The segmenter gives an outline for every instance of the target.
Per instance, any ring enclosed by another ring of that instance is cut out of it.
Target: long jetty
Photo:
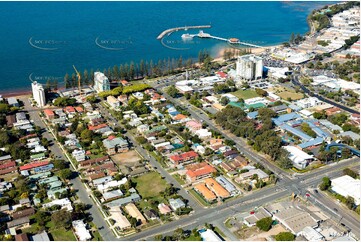
[[[162,39],[165,35],[176,31],[183,30],[192,29],[196,29],[211,28],[211,25],[200,25],[198,26],[191,26],[179,27],[168,29],[162,32],[157,38],[158,40]]]
[[[227,43],[232,43],[230,39],[222,38],[223,37],[214,36],[208,33],[203,33],[205,32],[201,31],[197,34],[193,34],[189,35],[190,37],[209,38],[216,39],[222,41],[229,42]],[[256,45],[250,43],[242,42],[238,40],[233,44],[239,44],[252,47],[258,48],[262,48],[262,46]]]

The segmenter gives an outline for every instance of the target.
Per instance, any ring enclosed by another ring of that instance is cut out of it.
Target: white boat
[[[182,34],[181,38],[186,40],[193,39],[193,36],[192,36],[188,33],[184,34]]]

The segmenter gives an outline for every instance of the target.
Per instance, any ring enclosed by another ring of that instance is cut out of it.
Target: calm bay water
[[[47,79],[57,79],[61,82],[65,73],[73,73],[73,64],[80,70],[89,69],[103,69],[126,62],[152,59],[156,63],[158,59],[177,57],[182,56],[184,60],[189,57],[196,58],[199,50],[206,48],[214,55],[226,44],[219,41],[207,39],[195,39],[193,43],[183,44],[180,36],[184,33],[197,33],[197,30],[180,31],[164,38],[164,43],[172,48],[165,48],[156,37],[164,30],[168,28],[183,26],[212,24],[212,28],[203,31],[223,38],[236,37],[243,41],[261,45],[269,45],[278,44],[288,40],[292,32],[303,34],[308,31],[306,17],[314,9],[326,4],[325,2],[0,2],[0,9],[0,69],[1,73],[0,84],[0,94],[16,90],[30,89],[30,78],[45,83]],[[181,47],[186,49],[181,50],[174,50]]]

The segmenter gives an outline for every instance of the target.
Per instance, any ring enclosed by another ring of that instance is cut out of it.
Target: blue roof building
[[[308,123],[308,124],[312,130],[316,133],[318,137],[320,137],[324,139],[331,138],[331,136],[320,128],[315,125],[315,124],[310,121],[305,122]]]
[[[285,114],[273,119],[275,121],[283,123],[286,122],[300,118],[302,117],[298,114],[293,112],[291,113]]]
[[[309,147],[318,145],[322,143],[323,142],[323,138],[319,137],[316,138],[311,140],[310,140],[306,142],[302,143],[298,145],[301,149],[304,149]]]
[[[284,130],[287,131],[300,138],[304,141],[308,141],[312,139],[312,137],[297,129],[290,126],[291,125],[285,124],[281,124],[279,127]]]
[[[258,115],[258,111],[253,111],[255,112],[250,112],[247,114],[247,118],[252,119],[256,119]]]

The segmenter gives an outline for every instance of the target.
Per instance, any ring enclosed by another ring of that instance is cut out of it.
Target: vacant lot
[[[282,98],[282,99],[287,100],[289,98],[291,98],[293,100],[298,100],[303,98],[303,94],[301,93],[296,93],[296,91],[294,89],[282,87],[278,86],[279,87],[274,87],[269,90],[273,92],[275,92],[274,93]]]
[[[298,93],[287,91],[283,91],[285,92],[282,92],[278,94],[276,94],[282,98],[282,99],[287,100],[289,98],[294,101],[294,100],[298,100],[303,98],[304,95],[302,93]]]
[[[131,166],[137,164],[141,159],[136,151],[133,150],[123,153],[116,154],[110,157],[117,165],[129,165]]]
[[[259,96],[256,92],[256,91],[249,89],[247,90],[238,90],[235,92],[230,93],[232,94],[239,98],[246,99],[257,97]]]
[[[134,178],[133,179],[133,180],[136,184],[136,189],[143,198],[148,198],[155,197],[159,196],[159,193],[164,191],[165,190],[167,186],[167,182],[163,179],[161,177],[157,172],[151,172],[144,175]]]
[[[50,233],[54,240],[55,241],[75,241],[76,239],[72,231],[73,230],[67,230],[63,228],[60,229],[52,230]]]

